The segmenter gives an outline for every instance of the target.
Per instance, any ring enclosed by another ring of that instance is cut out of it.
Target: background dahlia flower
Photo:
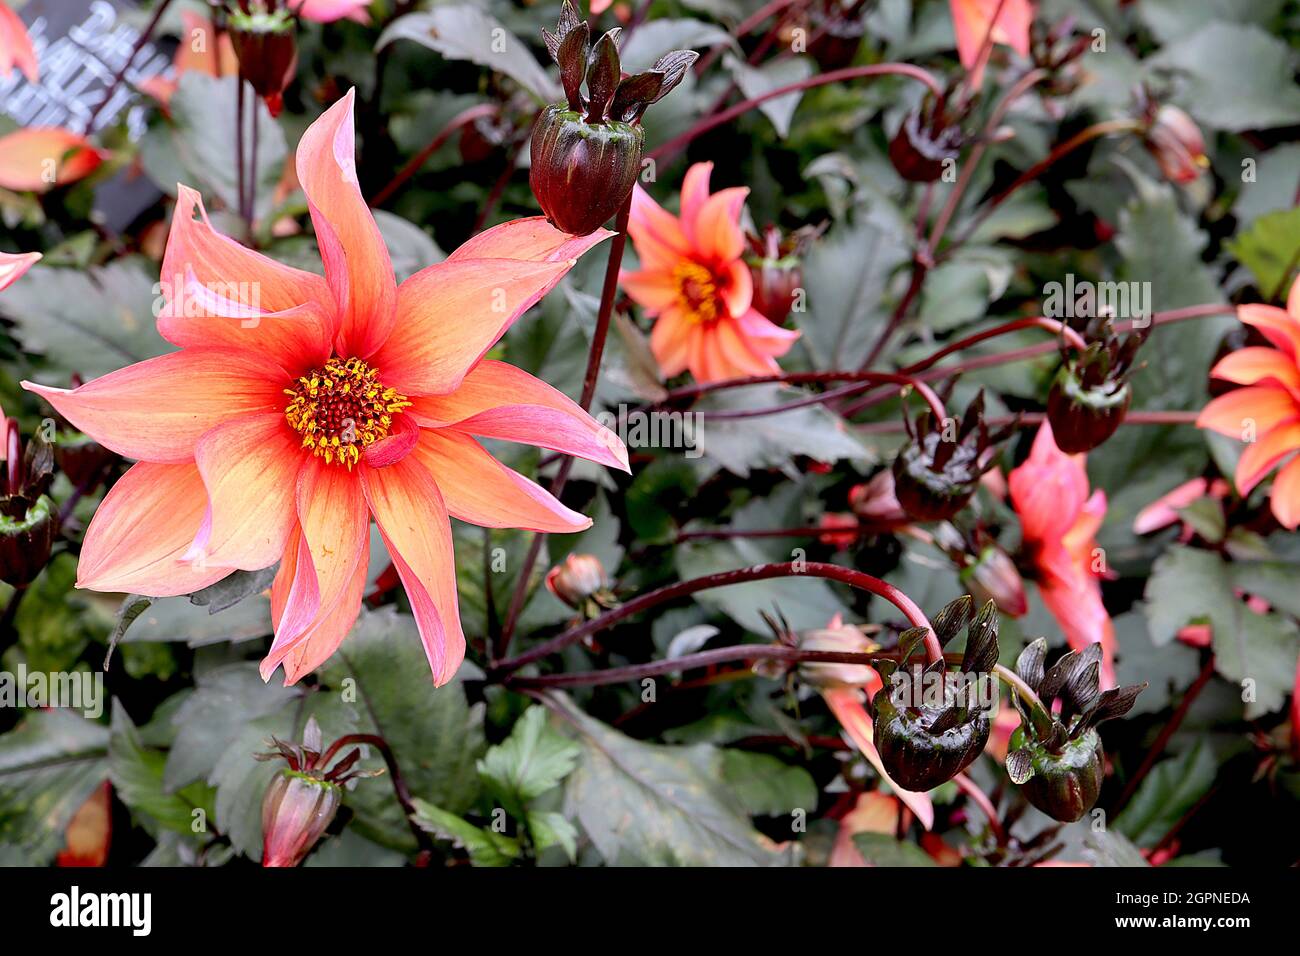
[[[780,372],[775,359],[788,351],[800,333],[778,327],[753,308],[753,281],[744,257],[746,242],[738,221],[749,188],[735,186],[710,195],[709,184],[713,163],[695,163],[685,175],[681,196],[681,216],[674,216],[658,205],[638,184],[634,189],[628,230],[640,261],[640,270],[622,274],[623,290],[655,320],[650,343],[662,375],[672,377],[687,369],[700,382]]]
[[[1260,304],[1238,306],[1238,319],[1258,329],[1273,347],[1255,346],[1238,349],[1223,357],[1211,370],[1211,376],[1243,386],[1210,401],[1197,419],[1198,426],[1247,442],[1235,468],[1234,483],[1240,495],[1247,496],[1277,465],[1300,449],[1300,279],[1291,286],[1286,309]],[[1280,523],[1291,531],[1300,526],[1300,456],[1294,456],[1277,472],[1270,494],[1271,511]]]
[[[553,287],[583,253],[609,233],[574,239],[533,218],[491,228],[397,287],[388,251],[358,187],[354,158],[353,93],[349,92],[305,131],[295,158],[324,262],[324,277],[282,265],[212,230],[197,192],[181,186],[162,267],[165,307],[157,328],[180,350],[124,368],[70,391],[28,383],[78,429],[137,463],[110,489],[86,532],[78,571],[80,588],[161,596],[188,594],[233,572],[279,565],[271,593],[275,639],[260,671],[266,680],[283,663],[289,684],[323,663],[343,640],[359,611],[366,576],[370,519],[376,522],[409,598],[436,685],[450,680],[464,657],[449,515],[484,526],[563,532],[585,529],[591,522],[489,455],[474,436],[525,442],[627,469],[626,451],[616,437],[558,391],[514,367],[484,358],[513,322]]]
[[[960,61],[970,74],[972,86],[977,89],[981,86],[985,67],[993,44],[1008,45],[1024,58],[1030,55],[1030,29],[1033,19],[1033,6],[1031,0],[949,0]],[[991,41],[987,49],[984,42],[991,32]]]
[[[1093,643],[1103,644],[1102,679],[1102,689],[1114,687],[1114,627],[1102,601],[1095,536],[1108,510],[1106,495],[1100,488],[1090,494],[1084,454],[1068,455],[1057,447],[1050,424],[1042,423],[1026,461],[1008,474],[1010,500],[1021,521],[1023,549],[1033,562],[1043,602],[1059,624],[1071,648],[1082,649]]]

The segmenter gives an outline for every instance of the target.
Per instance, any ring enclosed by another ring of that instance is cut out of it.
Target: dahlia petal
[[[692,229],[710,195],[709,189],[711,176],[714,166],[713,162],[700,162],[692,165],[685,174],[682,185],[680,203],[682,227],[688,238],[694,241]]]
[[[212,429],[199,440],[194,455],[209,497],[209,518],[206,539],[200,546],[204,561],[215,566],[254,570],[269,567],[283,556],[291,531],[297,524],[295,504],[297,479],[303,460],[299,441],[280,412],[240,418]]]
[[[275,636],[271,648],[259,669],[264,681],[268,680],[292,647],[309,632],[321,609],[320,595],[315,572],[300,524],[295,522],[295,528],[291,533],[271,588],[272,618]]]
[[[325,663],[339,647],[359,616],[367,575],[366,562],[358,562],[351,581],[329,610],[318,618],[307,632],[288,649],[281,659],[285,672],[285,686],[290,686]]]
[[[1248,426],[1257,436],[1289,420],[1300,418],[1300,402],[1286,389],[1265,385],[1239,388],[1218,397],[1209,402],[1198,416],[1197,425],[1241,441],[1246,439]]]
[[[679,286],[671,273],[652,270],[642,270],[622,274],[619,279],[620,285],[630,298],[641,306],[647,316],[653,317],[678,302]]]
[[[34,264],[42,258],[42,254],[38,252],[12,254],[0,252],[0,292],[11,285],[18,279]]]
[[[1247,495],[1287,453],[1300,449],[1300,422],[1291,421],[1262,434],[1253,442],[1247,444],[1238,462],[1234,479],[1238,492],[1243,496]]]
[[[669,308],[658,316],[651,330],[650,345],[663,378],[672,378],[687,369],[692,326],[683,316],[679,308]]]
[[[125,457],[161,463],[190,461],[200,436],[218,425],[246,415],[283,410],[285,375],[279,367],[265,358],[226,349],[195,348],[162,355],[113,372],[69,391],[24,381],[21,386],[44,397],[66,420],[99,443]]]
[[[56,187],[69,184],[87,176],[103,162],[106,154],[93,146],[85,137],[65,129],[52,127],[26,127],[0,137],[0,187],[15,191],[46,192]]]
[[[679,220],[661,207],[637,184],[633,189],[628,230],[643,269],[671,271],[677,263],[691,255],[692,248],[683,231]]]
[[[132,466],[109,490],[87,528],[78,564],[78,587],[107,592],[125,592],[161,597],[192,593],[227,576],[231,569],[182,561],[207,508],[207,494],[200,474],[194,463],[162,464],[140,462]]]
[[[712,330],[713,348],[715,352],[715,363],[719,371],[726,377],[736,378],[750,376],[776,374],[780,369],[772,358],[758,351],[742,336],[738,324],[727,316],[715,322]]]
[[[756,347],[761,349],[774,357],[784,356],[801,336],[800,331],[776,325],[756,310],[752,308],[741,314],[737,320],[743,335]]]
[[[750,311],[753,300],[753,279],[748,265],[741,259],[735,259],[722,270],[720,277],[719,292],[731,316],[739,317]]]
[[[1113,624],[1102,602],[1099,580],[1092,575],[1080,575],[1069,581],[1054,581],[1039,587],[1044,604],[1056,620],[1072,649],[1081,650],[1093,643],[1101,643],[1103,650],[1101,673],[1102,690],[1112,688],[1115,684],[1113,662],[1115,643]]]
[[[579,258],[597,244],[615,234],[603,228],[581,237],[564,233],[549,223],[545,217],[539,216],[504,222],[470,238],[447,257],[451,261],[467,259],[512,259],[542,262],[559,262]]]
[[[1300,320],[1285,309],[1263,304],[1249,304],[1238,307],[1237,312],[1239,320],[1259,330],[1270,343],[1294,360],[1300,354]]]
[[[385,467],[395,463],[405,457],[414,449],[420,434],[420,426],[409,416],[403,415],[396,418],[387,436],[366,447],[362,454],[366,463],[374,468]]]
[[[821,691],[829,708],[849,738],[901,801],[911,809],[926,830],[931,830],[934,820],[933,804],[927,794],[905,790],[892,780],[884,766],[874,742],[873,722],[855,688],[834,688]]]
[[[456,389],[472,367],[492,348],[517,319],[549,291],[573,265],[572,259],[557,263],[501,259],[447,260],[420,271],[403,282],[398,293],[398,322],[394,332],[374,356],[371,365],[380,369],[385,382],[408,396],[446,394]]]
[[[689,230],[694,246],[699,253],[716,265],[728,264],[742,255],[745,244],[744,234],[739,225],[740,212],[749,193],[748,187],[732,187],[712,194],[702,206]]]
[[[1211,370],[1210,374],[1214,377],[1239,384],[1248,385],[1271,379],[1284,386],[1292,388],[1300,387],[1300,368],[1282,352],[1271,348],[1254,346],[1239,349],[1223,357]]]
[[[0,80],[7,80],[16,66],[31,84],[38,83],[38,66],[37,57],[29,34],[25,25],[16,12],[0,2]]]
[[[331,612],[352,581],[358,564],[365,565],[368,555],[368,515],[357,475],[313,457],[304,459],[296,487],[297,513],[301,534],[291,537],[273,588],[273,616],[278,616],[275,637],[270,653],[262,663],[262,677],[267,680],[288,651],[308,634],[312,626]]]
[[[415,397],[406,412],[424,427],[439,428],[449,427],[473,435],[535,445],[629,471],[626,449],[615,434],[597,422],[577,404],[557,390],[522,370],[501,362],[484,360],[472,369],[456,391],[446,395]]]
[[[436,687],[452,679],[464,658],[465,641],[460,622],[451,532],[446,508],[432,475],[412,456],[383,470],[360,466],[361,485],[412,606]]]
[[[329,351],[336,322],[333,296],[323,277],[283,265],[216,232],[210,225],[199,193],[180,185],[161,270],[161,287],[167,304],[158,320],[159,334],[177,346],[246,347],[280,361],[282,365],[300,367],[308,357],[314,361],[321,352],[320,335],[325,334],[325,358]],[[213,321],[214,317],[237,321]],[[324,333],[316,326],[326,324]],[[193,219],[196,209],[201,219]]]
[[[422,429],[414,455],[432,475],[450,515],[460,520],[484,527],[525,529],[534,531],[567,533],[584,530],[592,525],[591,519],[568,508],[540,486],[497,461],[471,436],[448,429],[434,430]]]
[[[1300,455],[1282,467],[1274,479],[1270,494],[1271,510],[1279,522],[1288,529],[1294,531],[1300,524]]]
[[[277,639],[259,667],[263,680],[269,680],[276,668],[283,664],[285,673],[284,684],[290,686],[320,666],[337,650],[358,616],[367,576],[367,561],[358,561],[348,586],[337,596],[332,605],[321,610],[307,628],[288,641]],[[297,545],[292,545],[292,556],[288,549],[276,580],[278,586],[287,566],[289,583],[281,587],[284,592],[289,591],[296,565]],[[283,607],[276,611],[276,585],[272,587],[273,616],[278,633],[289,634],[289,630],[280,628]],[[293,537],[301,539],[301,534],[297,533]]]
[[[1144,535],[1168,526],[1179,520],[1178,510],[1185,507],[1206,494],[1209,487],[1208,481],[1203,477],[1197,477],[1177,486],[1140,510],[1134,520],[1132,527],[1135,534]]]
[[[1057,543],[1074,522],[1088,495],[1088,480],[1082,456],[1068,456],[1056,446],[1050,424],[1044,421],[1037,433],[1028,459],[1008,474],[1008,489],[1012,504],[1021,521],[1023,534],[1027,540]]]
[[[297,173],[306,197],[325,265],[325,273],[339,310],[338,353],[366,358],[384,343],[394,326],[397,300],[395,279],[388,250],[360,190],[355,165],[355,137],[353,117],[355,90],[351,90],[312,124],[303,135],[296,154]]]

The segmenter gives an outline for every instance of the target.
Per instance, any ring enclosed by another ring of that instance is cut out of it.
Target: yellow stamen
[[[713,274],[701,264],[685,260],[675,267],[673,277],[678,289],[678,303],[688,320],[708,324],[716,320],[725,311],[725,306],[720,297]]]
[[[284,391],[291,399],[285,410],[286,421],[302,436],[301,447],[327,463],[343,465],[350,470],[360,459],[362,451],[370,445],[388,436],[395,415],[411,405],[405,396],[382,384],[377,371],[358,358],[345,359],[334,357],[323,366],[300,377],[294,387]]]

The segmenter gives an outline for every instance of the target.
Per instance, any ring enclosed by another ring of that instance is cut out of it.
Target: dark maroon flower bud
[[[640,122],[645,111],[679,84],[698,55],[692,51],[673,51],[660,58],[648,71],[623,78],[618,47],[619,27],[609,31],[591,46],[587,22],[579,18],[570,0],[565,0],[556,32],[542,30],[547,49],[559,68],[567,103],[548,106],[539,117],[532,137],[530,185],[547,218],[560,230],[576,235],[588,235],[615,215],[628,198],[640,168],[644,138]]]
[[[893,463],[896,496],[904,511],[913,518],[921,520],[946,520],[958,513],[975,493],[980,477],[994,465],[999,450],[997,445],[1011,433],[1011,427],[990,435],[983,416],[983,394],[982,390],[968,408],[959,424],[954,418],[938,422],[928,408],[919,416],[914,426],[905,414],[904,421],[912,440],[901,449]]]
[[[997,544],[990,541],[984,545],[972,562],[961,570],[960,578],[979,602],[991,601],[1003,612],[1013,617],[1020,617],[1027,613],[1028,607],[1022,578],[1010,556]]]
[[[263,847],[262,862],[263,867],[293,867],[300,863],[325,833],[335,816],[342,801],[344,785],[353,779],[379,775],[383,770],[368,771],[351,769],[361,758],[360,749],[354,749],[331,766],[334,756],[345,745],[353,741],[347,737],[341,738],[322,753],[320,728],[313,716],[307,722],[302,743],[289,743],[273,738],[275,752],[254,754],[257,760],[284,759],[288,765],[268,785],[262,804]]]
[[[1068,454],[1086,452],[1106,441],[1123,421],[1131,400],[1130,377],[1138,350],[1149,333],[1149,327],[1134,331],[1122,339],[1115,333],[1112,320],[1107,316],[1091,321],[1083,334],[1089,346],[1081,353],[1063,346],[1063,364],[1054,381],[1047,401],[1047,414],[1058,447]]]
[[[1209,165],[1202,133],[1197,125],[1186,112],[1170,104],[1164,104],[1159,107],[1147,128],[1144,143],[1147,149],[1156,160],[1166,178],[1178,185],[1194,182]]]
[[[57,511],[47,494],[53,475],[53,450],[40,433],[23,448],[16,419],[0,419],[0,439],[5,451],[5,459],[0,462],[0,580],[19,588],[29,585],[48,563],[54,539],[58,531]]]
[[[295,74],[297,62],[296,39],[296,21],[289,4],[283,0],[238,0],[238,6],[229,12],[228,31],[239,65],[239,77],[251,85],[258,96],[263,98],[272,116],[278,116],[283,106],[283,93]]]
[[[1016,673],[1038,697],[1043,707],[1026,703],[1019,694],[1013,698],[1022,722],[1011,738],[1005,766],[1013,783],[1022,787],[1029,802],[1058,821],[1072,822],[1081,818],[1096,804],[1104,774],[1105,759],[1096,727],[1104,721],[1121,717],[1130,710],[1146,683],[1101,692],[1099,678],[1103,650],[1100,643],[1063,655],[1052,668],[1045,668],[1046,640],[1040,637],[1025,648],[1017,662]]]
[[[889,144],[889,159],[900,176],[910,182],[934,182],[944,174],[944,169],[956,161],[962,145],[962,132],[957,125],[938,125],[916,108],[908,114]]]
[[[925,628],[911,628],[900,640],[901,663],[884,662],[877,668],[885,685],[872,699],[875,739],[882,762],[890,777],[906,790],[927,791],[951,779],[982,753],[991,732],[989,710],[996,698],[991,672],[998,659],[998,612],[990,601],[975,617],[970,595],[949,604],[932,622],[941,646],[951,640],[962,627],[967,627],[967,646],[957,671],[950,673],[942,660],[924,667],[907,661],[924,636]]]
[[[811,227],[804,227],[784,238],[777,226],[768,226],[761,237],[751,235],[747,237],[751,253],[745,258],[751,273],[753,288],[753,307],[776,325],[781,325],[798,302],[803,283],[802,256],[806,247],[822,230]]]
[[[74,487],[90,492],[103,477],[108,465],[118,456],[81,432],[67,432],[59,430],[54,446],[54,458],[59,470],[65,474]]]
[[[808,18],[809,30],[808,51],[824,72],[849,66],[854,61],[866,31],[863,13],[867,0],[821,0],[810,9]]]

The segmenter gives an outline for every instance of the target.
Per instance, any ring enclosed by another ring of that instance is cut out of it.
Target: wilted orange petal
[[[62,128],[34,127],[20,129],[0,138],[0,186],[9,190],[42,192],[77,181],[94,171],[103,162],[104,154],[89,143],[84,137]]]
[[[355,137],[353,119],[354,89],[350,91],[312,124],[303,135],[296,154],[297,173],[307,198],[328,281],[339,306],[340,324],[337,352],[366,359],[388,338],[395,321],[397,297],[395,279],[389,254],[378,228],[360,191],[355,164]]]
[[[195,541],[204,559],[210,564],[247,570],[266,569],[282,557],[291,531],[297,524],[295,504],[297,477],[303,462],[298,436],[288,427],[282,412],[240,418],[206,432],[197,444],[195,458],[209,495],[210,511],[202,541]]]
[[[367,501],[409,597],[436,687],[452,679],[464,658],[465,642],[459,615],[455,567],[450,527],[444,502],[429,471],[412,456],[383,470],[360,466],[361,481]]]
[[[591,519],[566,507],[540,486],[497,461],[471,436],[448,429],[422,429],[414,454],[432,475],[450,515],[478,526],[564,533],[584,530],[592,525]]]
[[[97,510],[87,530],[78,563],[78,587],[111,592],[127,592],[159,597],[192,593],[230,574],[230,568],[207,567],[179,559],[188,549],[207,508],[207,495],[199,471],[194,464],[157,464],[141,462],[132,466],[112,487]]]
[[[192,460],[196,441],[208,430],[227,421],[250,414],[283,410],[285,377],[280,367],[262,357],[221,349],[187,349],[143,361],[101,377],[70,391],[24,381],[21,386],[42,396],[73,425],[104,446],[128,458],[157,462],[182,462]]]
[[[500,338],[515,320],[547,293],[572,266],[573,260],[557,263],[499,259],[448,260],[425,269],[407,279],[398,290],[398,323],[387,343],[374,355],[371,365],[380,369],[385,382],[408,396],[446,394],[457,388],[467,373]]]
[[[0,291],[4,290],[19,278],[34,264],[42,258],[42,254],[38,252],[12,254],[0,252]]]

